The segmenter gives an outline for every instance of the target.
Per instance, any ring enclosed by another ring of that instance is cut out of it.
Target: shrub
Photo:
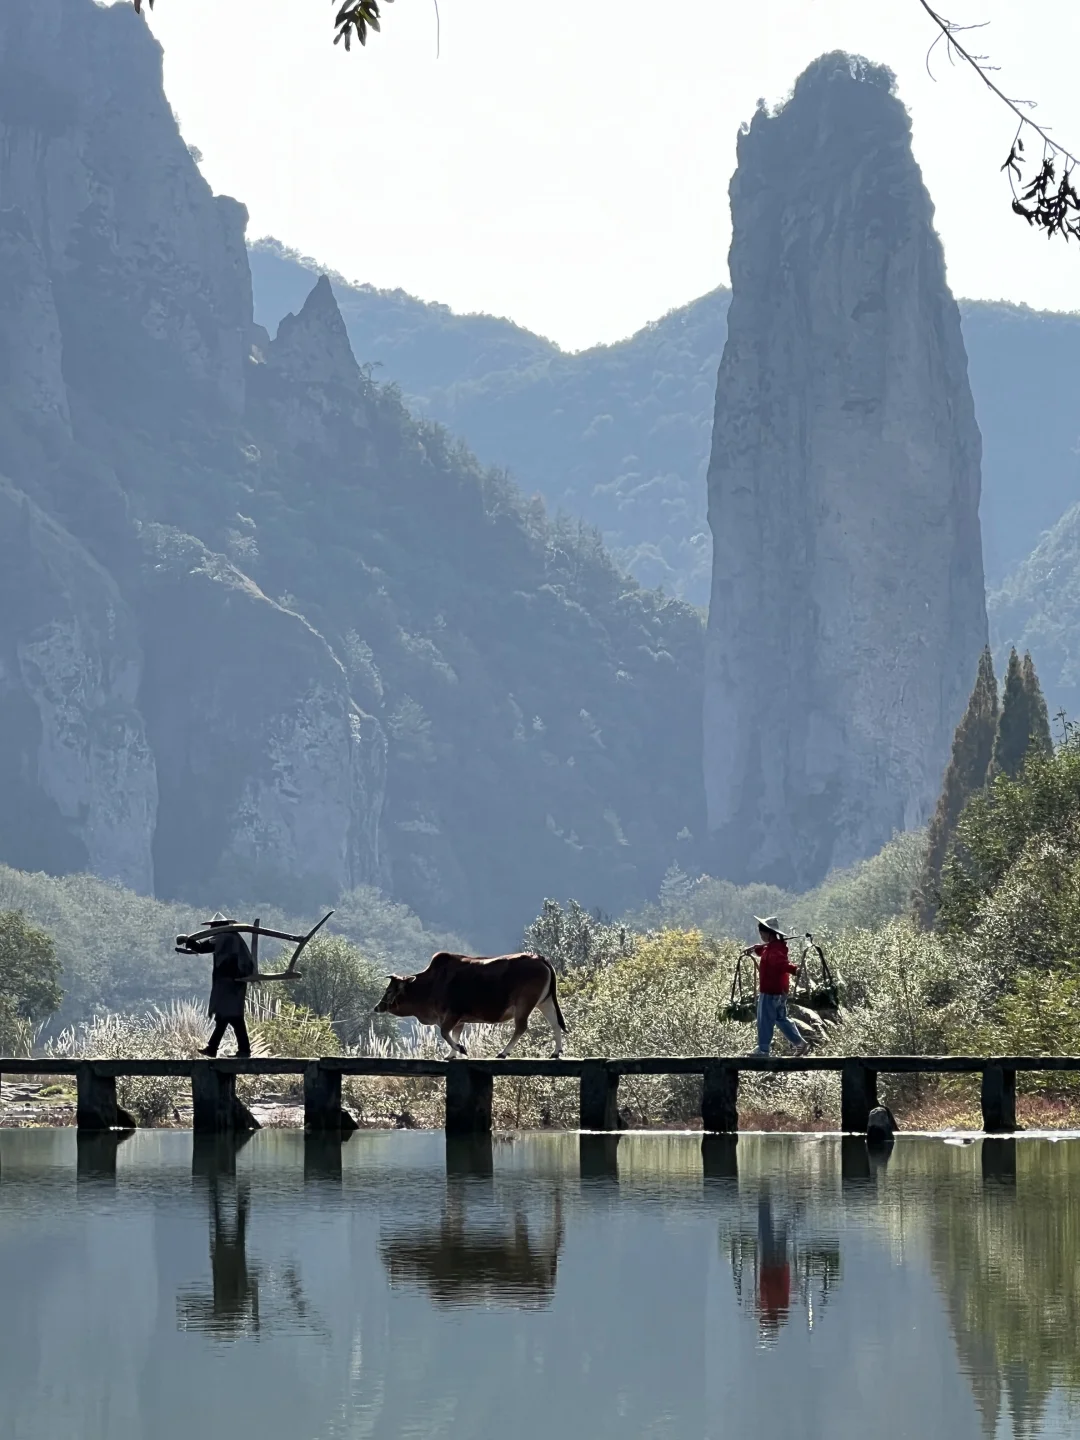
[[[559,974],[574,969],[592,969],[606,965],[631,953],[634,943],[633,934],[626,924],[614,924],[588,914],[576,900],[571,900],[565,911],[557,900],[545,899],[541,914],[524,930],[524,949],[546,956]]]
[[[254,1054],[257,1042],[261,1053],[277,1057],[315,1058],[340,1053],[341,1045],[332,1023],[325,1015],[317,1014],[307,1007],[280,996],[268,994],[264,987],[250,994],[248,1005],[248,1024]]]
[[[59,982],[60,968],[53,939],[45,930],[31,923],[21,910],[0,911],[0,1005],[9,1016],[8,1025],[16,1021],[35,1022],[44,1020],[59,1008],[62,998]]]
[[[355,1044],[371,1027],[374,1019],[383,1021],[386,1017],[372,1017],[372,1011],[385,989],[385,980],[362,955],[359,949],[341,935],[320,936],[307,947],[298,966],[303,977],[289,988],[289,996],[293,1001],[330,1020],[339,1039],[345,1045]]]

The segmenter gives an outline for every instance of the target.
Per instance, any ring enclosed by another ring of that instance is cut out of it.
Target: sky
[[[572,350],[616,340],[726,280],[730,217],[727,193],[739,125],[751,117],[758,99],[779,103],[807,63],[829,49],[851,50],[891,66],[912,116],[914,148],[933,200],[954,294],[1080,311],[1080,245],[1047,240],[1010,213],[1008,185],[999,171],[1017,124],[966,66],[951,66],[941,46],[926,60],[936,31],[916,0],[563,0],[440,0],[438,32],[434,0],[397,0],[384,6],[382,32],[348,54],[332,44],[334,6],[322,0],[160,0],[148,21],[165,48],[165,86],[186,140],[203,152],[202,171],[216,191],[232,194],[250,208],[249,239],[271,235],[356,281],[407,291],[462,311],[504,315]],[[1080,5],[1074,0],[942,0],[951,20],[990,23],[968,39],[1000,67],[994,77],[1009,95],[1039,102],[1033,116],[1080,155],[1080,90],[1073,77],[1080,46]]]

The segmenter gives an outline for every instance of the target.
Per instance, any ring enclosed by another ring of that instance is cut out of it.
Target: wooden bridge
[[[343,1076],[442,1076],[446,1085],[445,1129],[449,1135],[491,1132],[493,1083],[497,1077],[559,1077],[579,1080],[581,1131],[618,1131],[618,1085],[623,1075],[699,1075],[702,1080],[702,1122],[706,1132],[730,1134],[739,1130],[738,1097],[740,1073],[840,1072],[841,1079],[841,1130],[865,1135],[870,1112],[877,1104],[880,1074],[976,1074],[980,1076],[983,1130],[994,1135],[1016,1130],[1016,1075],[1021,1072],[1080,1071],[1080,1057],[879,1056],[735,1057],[671,1057],[454,1060],[346,1056],[315,1059],[24,1059],[0,1056],[0,1076],[76,1076],[78,1128],[84,1132],[134,1128],[135,1122],[117,1102],[117,1077],[177,1077],[191,1081],[195,1133],[218,1134],[259,1128],[258,1123],[236,1096],[237,1075],[295,1075],[303,1079],[305,1127],[309,1132],[345,1133],[357,1126],[341,1102]]]

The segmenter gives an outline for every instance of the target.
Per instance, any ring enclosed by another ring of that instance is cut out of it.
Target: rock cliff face
[[[141,701],[157,762],[161,799],[154,841],[155,864],[168,889],[177,894],[205,894],[216,883],[232,896],[272,892],[301,904],[305,895],[332,901],[342,890],[379,881],[378,824],[385,778],[385,742],[377,723],[351,703],[346,674],[326,643],[304,619],[268,599],[247,576],[192,538],[158,526],[145,527],[140,611],[148,653]]]
[[[932,207],[910,148],[910,122],[885,69],[839,54],[822,57],[800,77],[790,101],[775,114],[761,109],[739,139],[737,171],[732,181],[731,308],[718,382],[709,482],[714,565],[706,654],[705,773],[709,821],[722,873],[803,887],[877,849],[895,829],[923,824],[934,804],[953,731],[969,692],[987,631],[979,525],[980,451],[957,308],[948,289]]]
[[[4,479],[0,478],[0,775],[0,842],[5,860],[28,869],[88,870],[146,893],[152,889],[151,843],[158,804],[155,764],[136,702],[144,660],[134,619],[112,579],[75,540]]]
[[[12,0],[0,8],[0,205],[24,211],[50,270],[63,334],[65,376],[110,413],[161,405],[161,382],[170,382],[172,408],[182,405],[188,384],[234,413],[242,410],[251,310],[250,280],[244,245],[246,210],[230,198],[213,196],[187,151],[162,90],[160,48],[130,5],[102,7],[79,0]]]
[[[0,705],[5,718],[4,809],[22,814],[5,827],[1,855],[7,862],[55,870],[87,870],[159,894],[289,894],[299,902],[379,879],[378,830],[385,771],[385,741],[377,722],[353,705],[342,665],[309,623],[263,596],[257,585],[194,538],[148,522],[179,504],[152,470],[158,464],[185,481],[207,471],[206,433],[243,412],[254,330],[243,205],[212,194],[187,150],[161,88],[161,50],[130,6],[100,7],[82,0],[15,0],[0,10],[0,413],[0,456],[12,475],[1,494],[5,608],[0,621]],[[180,484],[179,507],[194,524],[209,508]],[[302,410],[307,392],[284,379],[282,406]],[[187,448],[170,454],[168,430],[186,416]],[[156,437],[143,451],[125,427]]]

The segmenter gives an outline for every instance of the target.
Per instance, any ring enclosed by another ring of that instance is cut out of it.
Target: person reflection
[[[209,1178],[211,1290],[192,1288],[178,1297],[178,1327],[230,1336],[258,1334],[260,1329],[259,1268],[249,1266],[247,1256],[247,1236],[250,1205],[250,1189],[247,1181],[231,1181],[215,1173]]]
[[[789,1216],[780,1212],[767,1184],[762,1184],[757,1200],[756,1224],[752,1228],[740,1226],[730,1236],[730,1255],[734,1285],[739,1302],[754,1314],[762,1345],[774,1344],[794,1309],[803,1314],[811,1331],[837,1284],[841,1271],[839,1246],[832,1237],[798,1233],[799,1206]]]
[[[767,1190],[763,1190],[758,1200],[757,1311],[760,1334],[764,1340],[775,1339],[789,1314],[791,1299],[791,1267],[786,1226],[777,1223],[774,1218],[771,1198]]]
[[[447,1204],[437,1226],[382,1238],[379,1251],[392,1287],[423,1289],[438,1305],[458,1307],[500,1304],[522,1309],[544,1308],[554,1296],[559,1258],[564,1238],[561,1193],[556,1187],[550,1216],[544,1224],[530,1228],[522,1204],[515,1204],[510,1223],[468,1224],[462,1189],[448,1187]]]
[[[307,1303],[295,1265],[276,1266],[266,1277],[259,1266],[249,1262],[247,1250],[252,1189],[248,1177],[236,1178],[236,1142],[218,1139],[211,1147],[197,1144],[192,1165],[196,1180],[205,1184],[209,1203],[210,1234],[209,1238],[210,1286],[188,1286],[177,1295],[177,1328],[200,1331],[222,1339],[257,1336],[268,1330],[302,1328],[323,1333],[325,1328]]]

